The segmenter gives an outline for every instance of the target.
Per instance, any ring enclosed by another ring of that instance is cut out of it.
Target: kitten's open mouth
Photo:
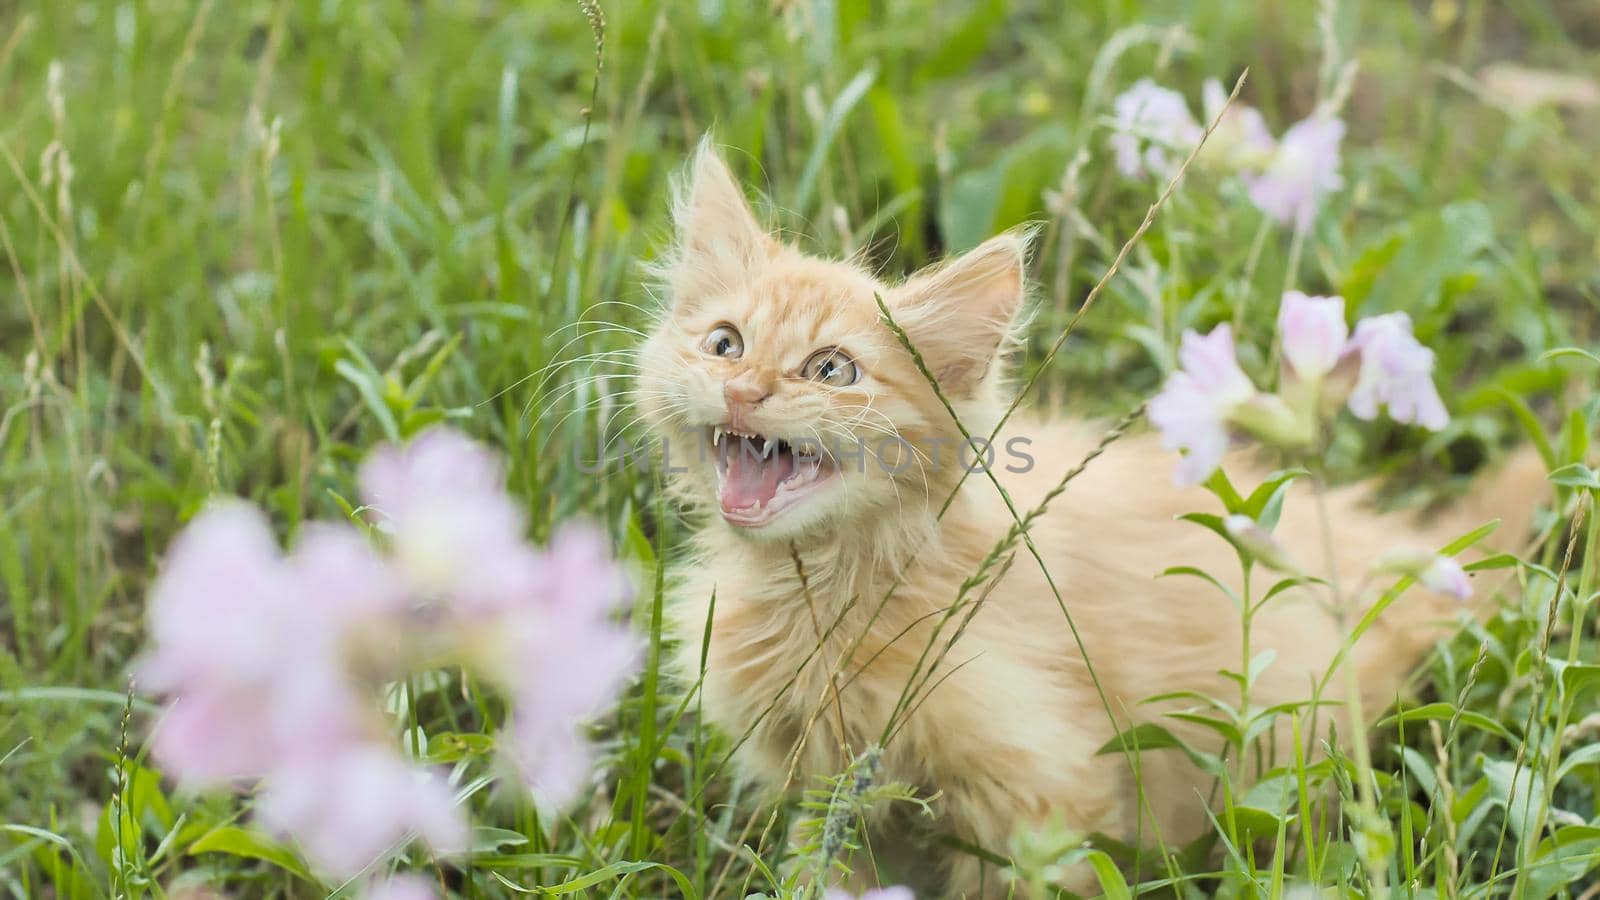
[[[769,523],[786,510],[796,505],[837,472],[837,468],[820,447],[810,444],[792,445],[787,441],[755,434],[732,432],[718,425],[706,430],[714,452],[721,512],[727,521],[743,527],[758,527]]]

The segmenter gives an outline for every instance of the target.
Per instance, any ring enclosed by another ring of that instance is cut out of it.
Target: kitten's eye
[[[836,387],[843,387],[855,384],[859,380],[860,374],[858,364],[838,348],[827,348],[813,353],[800,369],[802,377]]]
[[[713,329],[702,342],[702,349],[711,355],[731,359],[738,359],[743,355],[744,343],[738,331],[730,325],[722,324]]]

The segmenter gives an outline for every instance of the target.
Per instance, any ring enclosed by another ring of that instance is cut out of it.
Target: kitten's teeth
[[[771,458],[776,449],[777,445],[775,441],[767,440],[764,445],[764,448],[762,452],[762,459],[765,460]]]
[[[721,443],[723,435],[723,430],[721,426],[713,426],[713,439],[712,443],[715,445],[719,445]]]

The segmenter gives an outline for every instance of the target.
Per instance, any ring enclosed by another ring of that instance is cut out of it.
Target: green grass
[[[578,514],[603,522],[649,586],[686,534],[647,474],[580,475],[571,454],[629,422],[615,352],[631,346],[652,302],[640,271],[665,245],[667,180],[707,128],[772,202],[771,218],[817,250],[863,249],[896,274],[1025,220],[1044,223],[1036,261],[1038,309],[1020,371],[1038,379],[1029,402],[1116,416],[1156,390],[1184,327],[1239,321],[1247,369],[1264,370],[1277,298],[1286,284],[1343,295],[1360,312],[1406,309],[1440,357],[1440,382],[1455,421],[1441,434],[1343,422],[1328,456],[1335,477],[1389,477],[1398,503],[1438,499],[1504,446],[1535,437],[1556,464],[1594,460],[1596,366],[1540,356],[1562,345],[1593,348],[1600,315],[1600,229],[1593,167],[1600,137],[1592,112],[1502,111],[1475,88],[1481,66],[1504,59],[1594,77],[1600,17],[1584,4],[1548,0],[1333,4],[1287,0],[1274,4],[895,2],[604,2],[603,46],[577,3],[133,0],[8,4],[0,13],[0,769],[0,889],[16,897],[156,896],[207,883],[241,896],[322,896],[296,856],[243,830],[248,802],[171,793],[143,758],[150,706],[127,693],[127,667],[141,647],[143,592],[169,538],[214,493],[258,501],[290,537],[305,519],[340,517],[365,448],[447,417],[504,451],[538,532]],[[1374,867],[1409,896],[1576,896],[1600,877],[1600,787],[1592,595],[1600,568],[1589,529],[1565,568],[1566,528],[1552,518],[1552,536],[1507,585],[1504,613],[1441,647],[1419,681],[1428,709],[1373,733],[1374,816],[1356,834],[1393,837]],[[480,852],[443,872],[461,896],[512,896],[518,888],[575,882],[582,895],[733,896],[780,889],[793,833],[811,816],[851,817],[857,808],[774,806],[722,765],[734,738],[699,726],[692,693],[650,669],[604,728],[604,787],[565,819],[541,822],[528,804],[474,796]],[[1196,98],[1201,80],[1251,71],[1243,94],[1280,130],[1315,102],[1328,35],[1362,70],[1347,108],[1346,181],[1299,252],[1224,180],[1193,171],[1047,367],[1040,363],[1157,194],[1114,173],[1101,120],[1116,93],[1147,74]],[[1146,881],[1181,875],[1191,895],[1265,896],[1313,870],[1357,893],[1376,889],[1336,821],[1301,836],[1259,796],[1227,803],[1215,852],[1138,866]],[[484,724],[444,683],[422,684],[418,712],[436,754]],[[1018,851],[1032,878],[1073,842],[1044,835]],[[1278,860],[1238,838],[1242,821],[1292,849]],[[643,590],[634,623],[658,634],[658,592]],[[1564,516],[1589,487],[1563,488]]]

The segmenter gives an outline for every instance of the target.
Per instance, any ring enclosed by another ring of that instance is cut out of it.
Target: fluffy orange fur
[[[779,241],[761,227],[725,164],[705,145],[692,161],[674,209],[679,241],[660,271],[670,301],[639,354],[642,412],[659,434],[676,439],[736,420],[742,430],[777,439],[864,439],[871,447],[893,433],[917,449],[897,467],[848,465],[770,523],[752,529],[717,515],[717,473],[707,459],[672,477],[672,488],[697,522],[694,562],[678,571],[669,615],[685,685],[702,677],[704,716],[736,739],[749,734],[737,757],[745,772],[774,790],[799,788],[846,769],[853,755],[878,741],[943,613],[1015,520],[982,473],[966,478],[942,519],[937,513],[963,472],[958,464],[932,465],[926,447],[955,447],[961,434],[907,352],[882,320],[873,295],[879,295],[924,357],[970,434],[988,434],[1009,401],[1003,361],[1025,304],[1026,235],[1003,233],[957,259],[900,283],[884,282],[856,263],[818,258]],[[1183,843],[1208,828],[1202,797],[1211,782],[1175,751],[1142,754],[1143,807],[1126,758],[1095,752],[1131,723],[1156,720],[1201,748],[1219,750],[1215,733],[1161,715],[1181,704],[1140,705],[1154,695],[1193,690],[1236,703],[1239,687],[1218,672],[1242,667],[1239,612],[1219,591],[1192,578],[1157,578],[1168,566],[1196,565],[1238,588],[1237,562],[1224,542],[1174,516],[1218,507],[1208,493],[1170,486],[1174,458],[1145,433],[1112,443],[1028,530],[1062,599],[1024,549],[964,595],[982,606],[944,625],[938,648],[966,621],[883,752],[883,776],[937,795],[935,819],[886,814],[867,835],[874,855],[934,894],[989,896],[1006,888],[991,866],[938,840],[947,834],[1004,856],[1015,829],[1055,817],[1082,831]],[[1416,523],[1371,512],[1362,488],[1338,489],[1329,498],[1335,569],[1348,587],[1380,555],[1398,545],[1439,546],[1495,514],[1506,518],[1499,535],[1522,537],[1544,470],[1521,457],[1461,508]],[[1304,588],[1272,602],[1254,623],[1251,652],[1276,651],[1253,690],[1253,707],[1306,700],[1341,643],[1320,588]],[[1423,652],[1461,612],[1455,602],[1415,587],[1390,608],[1350,655],[1368,713],[1392,701]],[[1026,435],[1037,463],[1028,473],[995,470],[1020,511],[1026,511],[1093,448],[1104,426],[1017,416],[1000,436]],[[1290,491],[1276,535],[1312,571],[1327,572],[1314,499],[1298,485]],[[820,348],[840,348],[860,369],[854,385],[825,385],[803,376],[802,365]],[[743,343],[737,359],[707,352],[706,336],[722,324],[735,328]],[[1110,721],[1061,607],[1066,607],[1117,721]],[[1225,463],[1236,482],[1251,484],[1266,471],[1237,455]],[[1294,757],[1286,725],[1265,738],[1280,764]],[[1347,679],[1335,677],[1324,697],[1340,701]]]

